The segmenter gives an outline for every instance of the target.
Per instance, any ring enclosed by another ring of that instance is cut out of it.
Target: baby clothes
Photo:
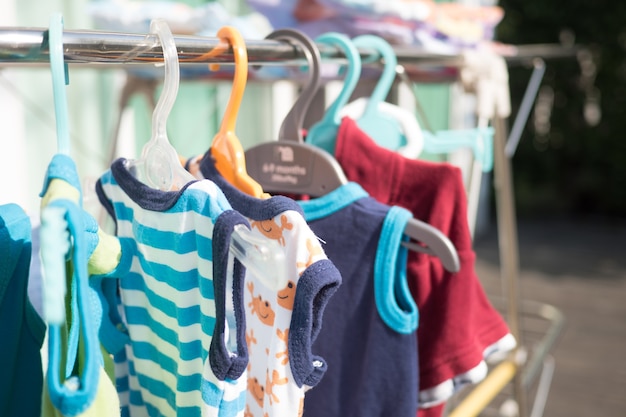
[[[42,362],[40,352],[45,333],[45,324],[30,303],[27,294],[31,256],[31,223],[26,213],[16,204],[0,205],[0,333],[2,337],[0,350],[0,416],[21,416],[30,417],[39,416],[41,409],[40,394],[43,384]]]
[[[252,232],[259,238],[278,243],[278,250],[283,253],[287,274],[286,281],[278,283],[270,270],[263,278],[249,272],[246,275],[246,287],[245,296],[247,332],[246,337],[249,352],[248,389],[246,404],[246,417],[278,417],[301,416],[305,392],[318,384],[327,369],[325,359],[315,354],[312,345],[319,332],[325,307],[341,282],[341,277],[333,263],[329,261],[316,236],[307,224],[297,203],[288,197],[277,196],[266,199],[256,199],[231,186],[218,172],[208,151],[198,168],[193,165],[198,163],[197,159],[189,162],[188,167],[190,171],[199,170],[205,178],[213,180],[223,191],[233,208],[250,220]]]
[[[402,246],[404,229],[411,216],[408,211],[399,207],[389,207],[373,199],[357,183],[348,183],[319,198],[300,202],[310,226],[326,243],[326,252],[342,274],[343,283],[328,305],[324,324],[313,346],[329,361],[327,375],[305,398],[304,417],[340,416],[353,417],[415,416],[417,408],[418,376],[415,333],[418,323],[418,311],[409,291],[406,279],[406,265],[407,249]]]
[[[119,400],[111,379],[105,372],[105,363],[108,358],[101,352],[97,334],[101,309],[98,297],[89,285],[88,270],[105,271],[114,267],[120,258],[121,250],[116,240],[104,235],[93,218],[80,207],[81,197],[80,185],[75,164],[69,156],[57,153],[52,159],[48,167],[42,193],[42,212],[52,207],[63,213],[71,238],[71,266],[66,277],[55,277],[66,281],[68,295],[64,306],[67,312],[65,324],[50,323],[48,339],[48,365],[41,409],[41,416],[83,416],[94,417],[115,416],[120,414]],[[45,243],[41,241],[41,250],[46,251]]]
[[[119,279],[123,321],[117,325],[130,342],[116,353],[116,363],[125,358],[127,377],[118,374],[118,391],[122,399],[128,399],[128,408],[123,411],[132,416],[241,416],[244,410],[246,383],[244,373],[248,360],[244,334],[243,267],[237,259],[232,266],[232,298],[235,320],[234,351],[228,351],[225,337],[229,242],[235,225],[248,225],[247,221],[230,207],[222,192],[210,180],[193,181],[178,191],[168,192],[152,189],[135,178],[125,167],[125,160],[119,158],[99,180],[96,186],[98,197],[116,223],[116,233],[122,245],[123,257],[117,269],[106,277]],[[108,335],[101,335],[105,344]],[[116,307],[108,305],[110,313]]]
[[[515,343],[502,316],[491,305],[474,270],[475,255],[467,221],[467,202],[459,169],[449,164],[412,160],[379,146],[360,129],[353,120],[346,117],[342,121],[338,134],[335,154],[348,179],[359,183],[371,196],[384,203],[403,207],[410,210],[415,218],[425,221],[443,232],[455,246],[460,260],[460,271],[456,273],[446,271],[438,258],[421,253],[409,252],[407,271],[410,289],[419,309],[421,319],[418,331],[420,382],[420,407],[428,407],[442,403],[462,385],[482,379],[487,371],[483,359],[486,354],[513,349]]]

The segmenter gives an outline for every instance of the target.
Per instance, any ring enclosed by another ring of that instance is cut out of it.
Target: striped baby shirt
[[[122,245],[123,256],[118,269],[105,278],[118,279],[121,304],[118,331],[126,334],[129,342],[115,352],[117,385],[123,415],[138,416],[243,416],[246,393],[245,369],[248,362],[244,331],[243,288],[244,269],[237,259],[229,265],[229,242],[235,224],[249,224],[240,214],[232,210],[220,189],[210,180],[193,181],[178,191],[161,191],[153,189],[140,182],[126,169],[123,159],[118,159],[98,181],[96,189],[100,201],[115,221],[116,233]],[[236,347],[229,351],[225,335],[226,321],[226,303],[232,301],[236,330],[230,333]],[[101,331],[100,336],[105,346],[120,336]],[[225,299],[227,282],[232,284],[232,300]],[[109,317],[115,316],[115,305],[108,305]],[[232,274],[232,279],[227,280],[227,273]]]

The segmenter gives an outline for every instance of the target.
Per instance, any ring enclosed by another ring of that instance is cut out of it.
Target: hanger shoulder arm
[[[451,272],[458,272],[460,269],[460,263],[457,251],[452,242],[440,230],[425,222],[412,218],[407,222],[404,233],[411,238],[420,243],[412,242],[403,242],[403,245],[409,249],[420,252],[436,256],[440,259],[445,269]]]

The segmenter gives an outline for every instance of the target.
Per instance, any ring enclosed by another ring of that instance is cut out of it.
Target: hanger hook
[[[279,140],[296,140],[303,144],[302,128],[306,112],[320,84],[320,73],[321,59],[320,52],[313,40],[303,33],[294,29],[280,29],[269,34],[265,39],[284,40],[290,43],[295,43],[303,47],[308,64],[310,75],[309,81],[291,109],[283,121],[279,131]]]
[[[52,13],[50,18],[48,38],[49,50],[49,56],[51,68],[55,114],[57,137],[57,149],[58,153],[69,155],[70,151],[70,143],[66,86],[69,82],[67,69],[67,65],[64,60],[63,47],[63,18],[61,13]]]
[[[336,99],[331,103],[319,121],[310,126],[307,133],[306,142],[317,146],[334,155],[337,141],[337,134],[341,121],[342,115],[341,111],[347,104],[359,80],[361,74],[362,64],[361,58],[359,52],[350,38],[346,35],[334,32],[328,32],[317,37],[315,40],[318,44],[323,44],[338,47],[344,54],[348,61],[342,88]]]
[[[334,32],[329,32],[321,35],[316,38],[316,42],[338,47],[346,56],[348,60],[347,72],[345,77],[343,87],[336,100],[327,108],[326,115],[338,126],[341,121],[340,110],[346,105],[358,82],[361,74],[362,64],[359,52],[350,38],[346,35]]]
[[[377,59],[382,59],[384,63],[383,72],[371,95],[364,113],[364,118],[372,112],[377,112],[379,102],[384,101],[392,86],[396,76],[397,58],[392,46],[386,41],[380,37],[368,34],[355,37],[353,40],[355,47],[372,48],[379,52]]]
[[[229,26],[224,26],[217,32],[217,36],[221,39],[226,40],[232,48],[234,57],[235,65],[233,83],[230,97],[226,107],[220,128],[220,133],[234,132],[236,124],[237,118],[247,81],[248,73],[248,57],[244,39],[239,31],[233,27]]]
[[[155,33],[158,37],[163,51],[165,72],[164,81],[162,91],[153,113],[152,121],[153,127],[153,134],[158,140],[163,139],[167,141],[166,125],[167,119],[173,107],[179,88],[179,65],[177,48],[171,30],[164,19],[153,19],[150,25],[150,32]]]
[[[175,102],[179,87],[180,74],[177,48],[172,34],[167,23],[164,19],[152,19],[150,26],[150,32],[156,34],[160,42],[163,54],[165,71],[163,88],[152,115],[152,137],[143,147],[140,161],[128,161],[129,165],[143,166],[137,171],[144,176],[143,180],[155,188],[162,190],[180,189],[194,178],[181,165],[177,152],[168,140],[166,125],[167,120]]]
[[[261,186],[252,178],[246,172],[245,154],[242,145],[235,133],[236,122],[247,81],[248,73],[248,60],[245,42],[240,32],[232,26],[225,26],[219,29],[217,36],[222,40],[226,40],[233,50],[235,65],[232,89],[219,130],[213,138],[211,146],[211,155],[214,159],[216,167],[222,176],[229,182],[245,193],[257,197],[265,196]],[[208,54],[214,56],[221,54],[216,48]],[[210,69],[216,69],[217,65],[211,65]]]

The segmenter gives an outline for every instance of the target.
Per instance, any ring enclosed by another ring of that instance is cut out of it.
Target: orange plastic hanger
[[[230,97],[226,107],[219,131],[213,138],[211,146],[211,155],[215,160],[216,168],[227,181],[243,192],[258,198],[264,198],[269,196],[263,192],[262,186],[247,174],[244,152],[243,148],[235,133],[236,120],[247,81],[248,69],[248,58],[244,39],[238,30],[230,26],[223,26],[216,35],[222,40],[226,40],[231,46],[233,50],[235,65],[233,84]],[[216,48],[212,51],[218,55],[222,52],[221,48]],[[217,65],[211,65],[211,69],[216,69]]]

